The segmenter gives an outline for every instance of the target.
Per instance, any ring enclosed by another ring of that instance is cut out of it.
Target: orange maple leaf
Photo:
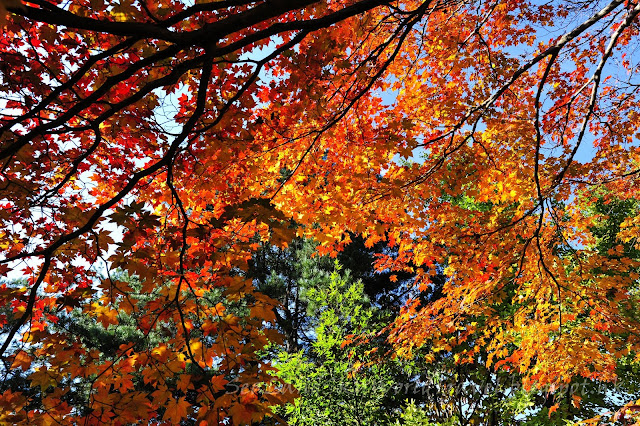
[[[168,403],[162,420],[169,420],[173,424],[180,424],[180,421],[184,419],[187,415],[189,407],[191,406],[189,402],[186,401],[185,397],[182,397],[177,400],[171,398]]]
[[[24,371],[25,371],[30,367],[32,359],[33,358],[26,353],[27,352],[21,351],[15,355],[13,363],[12,362],[11,368],[15,368],[19,367]]]

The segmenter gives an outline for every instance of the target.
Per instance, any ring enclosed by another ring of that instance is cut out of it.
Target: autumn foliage
[[[429,304],[411,298],[386,332],[397,356],[408,356],[426,344],[434,355],[475,339],[457,358],[458,363],[472,362],[480,350],[489,353],[489,367],[519,371],[527,387],[560,384],[578,376],[612,382],[617,359],[640,352],[639,319],[632,308],[638,296],[638,261],[625,254],[638,243],[640,216],[633,211],[620,220],[620,231],[608,254],[597,250],[593,228],[606,217],[592,208],[597,201],[637,199],[640,152],[639,3],[628,1],[551,2],[480,0],[387,1],[379,0],[158,1],[36,0],[23,3],[0,1],[8,13],[0,41],[0,271],[6,278],[0,288],[3,369],[23,369],[42,393],[37,403],[28,392],[6,390],[0,398],[0,423],[176,423],[187,417],[199,422],[246,424],[272,417],[272,407],[293,400],[259,352],[280,338],[271,327],[277,302],[260,293],[243,274],[254,251],[263,244],[286,246],[296,235],[316,239],[319,253],[335,255],[357,234],[370,246],[383,240],[393,251],[381,251],[375,265],[380,270],[415,273],[414,294],[428,291],[439,267],[447,278],[441,297]],[[167,330],[152,346],[124,341],[109,359],[71,331],[49,326],[76,309],[106,327],[127,318],[140,337]],[[68,402],[80,383],[86,387],[83,411]],[[137,279],[135,284],[117,277],[118,269]]]

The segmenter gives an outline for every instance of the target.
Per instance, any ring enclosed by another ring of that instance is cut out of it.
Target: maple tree
[[[334,255],[359,234],[369,246],[382,242],[396,249],[378,255],[378,269],[413,275],[418,294],[429,289],[438,268],[445,268],[441,296],[428,304],[411,298],[388,331],[397,355],[409,357],[427,343],[435,355],[474,339],[457,357],[464,364],[486,350],[488,367],[518,370],[526,387],[563,383],[577,376],[614,381],[616,360],[639,353],[638,320],[632,313],[637,293],[638,263],[623,247],[636,244],[640,219],[629,210],[609,254],[598,252],[593,228],[606,214],[585,214],[605,192],[605,200],[634,198],[638,182],[638,17],[640,5],[630,0],[569,2],[473,1],[296,0],[191,2],[172,1],[33,0],[29,2],[1,1],[9,14],[0,39],[1,273],[24,273],[27,285],[0,287],[0,305],[11,310],[1,317],[4,368],[24,368],[46,360],[31,376],[31,385],[50,390],[39,409],[31,407],[28,396],[7,389],[0,400],[4,421],[113,423],[135,421],[175,422],[188,416],[199,421],[247,423],[261,419],[291,396],[277,391],[279,380],[257,354],[277,337],[270,327],[277,302],[261,293],[240,273],[262,241],[284,246],[296,235],[316,238],[321,253]],[[167,323],[177,329],[154,347],[137,348],[132,341],[119,347],[114,361],[105,363],[73,334],[52,330],[46,323],[76,308],[105,326],[117,324],[119,314],[131,315],[139,332],[146,335]],[[92,379],[89,409],[80,413],[64,402],[74,378]],[[120,267],[140,281],[139,290],[101,273]],[[228,382],[261,383],[261,391],[232,393],[224,388]],[[128,381],[140,372],[151,389],[132,390]],[[183,393],[192,387],[200,395],[195,409]],[[494,308],[507,300],[514,309],[506,318]],[[241,316],[226,307],[235,303],[247,307]],[[164,379],[180,375],[180,386]]]

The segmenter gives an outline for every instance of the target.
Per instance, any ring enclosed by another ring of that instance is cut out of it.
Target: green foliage
[[[375,331],[373,308],[364,293],[363,286],[359,281],[353,282],[348,273],[342,273],[337,262],[334,271],[323,281],[306,293],[310,322],[313,328],[314,341],[307,349],[292,353],[281,352],[276,366],[281,377],[298,389],[301,396],[295,403],[287,406],[285,412],[291,425],[354,425],[389,424],[391,415],[384,401],[393,390],[394,382],[391,365],[385,364],[364,365],[368,362],[366,347],[343,346],[344,339],[350,334],[367,334]]]
[[[395,426],[435,426],[435,424],[430,422],[428,414],[426,410],[422,409],[416,405],[414,401],[410,400],[407,404],[404,410],[401,415],[399,420],[396,420]]]

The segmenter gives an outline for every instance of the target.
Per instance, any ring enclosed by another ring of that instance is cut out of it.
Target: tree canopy
[[[640,339],[637,313],[639,214],[635,203],[639,171],[640,4],[632,1],[415,0],[222,0],[218,1],[144,0],[0,0],[0,14],[6,14],[0,44],[0,271],[7,278],[0,286],[0,355],[5,373],[20,367],[45,396],[35,405],[28,390],[6,389],[0,398],[0,421],[54,423],[179,422],[187,417],[211,423],[248,423],[278,418],[273,407],[289,402],[294,394],[278,391],[284,382],[263,354],[284,335],[293,348],[298,343],[276,324],[284,302],[259,287],[247,271],[261,246],[285,247],[299,236],[314,239],[319,255],[336,256],[356,239],[374,250],[375,268],[407,289],[374,294],[402,305],[378,337],[384,336],[389,356],[409,358],[420,352],[428,362],[453,352],[458,366],[483,361],[485,368],[519,373],[525,389],[556,388],[579,377],[604,382],[616,381],[621,358],[637,364]],[[106,329],[125,321],[129,329],[108,354],[70,329],[51,326],[77,311]],[[68,400],[79,382],[86,384],[86,404],[80,410]]]

